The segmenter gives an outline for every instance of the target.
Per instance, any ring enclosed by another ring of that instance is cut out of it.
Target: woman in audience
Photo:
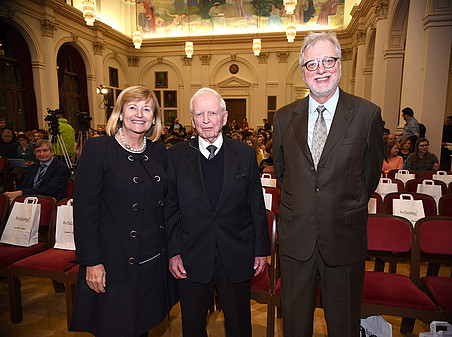
[[[398,144],[395,142],[389,142],[389,143],[385,145],[385,152],[382,169],[385,175],[386,176],[389,171],[393,169],[403,169],[403,159],[402,157],[398,155],[399,149]]]
[[[34,156],[32,145],[29,144],[29,140],[25,134],[18,134],[17,138],[19,145],[17,149],[17,157],[18,159],[22,159],[27,163],[25,164],[29,165],[33,164],[36,159],[35,154]]]
[[[248,137],[245,142],[250,146],[254,148],[256,155],[257,160],[257,164],[260,165],[261,161],[263,160],[263,156],[256,139],[253,137]]]
[[[158,142],[162,130],[161,113],[155,94],[144,86],[133,86],[122,91],[107,124],[106,131],[108,136],[92,138],[85,143],[76,173],[74,196],[74,229],[76,248],[76,260],[80,265],[71,331],[90,331],[96,336],[148,336],[148,331],[160,323],[176,301],[173,278],[169,278],[166,237],[163,214],[163,199],[167,189],[167,154],[164,144]]]
[[[413,153],[409,155],[406,161],[406,169],[411,170],[415,170],[422,174],[426,171],[437,170],[439,169],[439,163],[438,159],[435,154],[428,152],[429,143],[426,138],[419,138],[416,142],[415,149]]]
[[[408,156],[408,155],[412,153],[411,148],[412,144],[411,143],[411,139],[409,138],[404,138],[400,140],[399,146],[399,150],[398,155],[402,157],[404,161],[405,162]]]
[[[268,155],[267,158],[262,160],[259,166],[260,172],[261,173],[263,173],[263,171],[266,167],[267,168],[273,167],[273,157],[272,155],[273,153],[272,140],[268,141],[265,147],[265,152],[269,154]]]

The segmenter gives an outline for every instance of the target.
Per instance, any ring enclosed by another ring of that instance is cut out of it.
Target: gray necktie
[[[43,176],[44,176],[45,170],[45,166],[44,164],[40,164],[40,168],[39,172],[38,177],[35,184],[34,183],[34,187],[38,187],[41,184]]]
[[[214,158],[216,149],[217,149],[216,146],[212,145],[208,145],[210,146],[207,146],[207,150],[209,151],[209,155],[208,160],[212,160],[210,159]]]
[[[318,116],[314,126],[312,142],[312,153],[314,165],[316,169],[320,159],[327,137],[327,132],[326,123],[322,113],[326,110],[323,105],[319,105],[316,110],[318,111]]]

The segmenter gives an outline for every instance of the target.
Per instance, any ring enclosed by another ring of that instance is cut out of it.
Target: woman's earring
[[[121,115],[119,118],[120,122],[124,121],[123,120],[123,117]]]

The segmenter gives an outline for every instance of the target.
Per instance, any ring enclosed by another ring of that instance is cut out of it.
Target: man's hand
[[[254,266],[255,272],[254,276],[258,275],[259,274],[264,271],[265,267],[267,263],[267,257],[263,256],[265,257],[255,257]]]
[[[94,266],[88,266],[86,269],[86,281],[89,288],[93,290],[97,293],[105,293],[106,281],[106,272],[104,267],[102,263]]]
[[[176,255],[169,260],[169,270],[174,277],[174,278],[179,279],[185,279],[187,278],[187,274],[185,269],[180,255]]]
[[[20,190],[16,191],[8,192],[4,192],[4,195],[8,196],[10,200],[10,204],[14,199],[15,198],[22,195],[24,193]]]

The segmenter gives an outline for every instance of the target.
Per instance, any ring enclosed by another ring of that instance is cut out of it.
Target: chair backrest
[[[446,194],[442,196],[439,201],[439,213],[437,213],[441,216],[452,216],[452,194]]]
[[[55,229],[55,220],[56,208],[57,202],[55,198],[49,196],[39,195],[22,195],[14,199],[11,205],[11,210],[16,202],[24,202],[25,198],[30,197],[38,197],[38,203],[41,204],[41,210],[39,226],[39,241],[48,243],[50,247],[54,245]]]
[[[2,194],[0,194],[0,235],[2,234],[5,226],[9,209],[10,204],[10,200],[6,195]]]
[[[57,203],[57,206],[64,205],[66,205],[67,204],[69,200],[74,199],[71,197],[67,197],[61,200]]]
[[[279,213],[279,209],[281,197],[280,192],[278,188],[268,187],[264,187],[266,193],[272,195],[272,200],[271,211],[276,215],[280,214]]]
[[[422,200],[425,216],[432,216],[437,215],[437,207],[434,198],[428,195],[419,193],[407,193],[412,195],[414,200]],[[393,215],[393,200],[400,197],[401,193],[390,193],[385,196],[384,201],[384,213],[389,215]]]
[[[375,192],[373,193],[372,194],[371,199],[375,199],[376,201],[376,214],[381,214],[383,210],[383,206],[382,208],[383,203],[381,195]]]
[[[0,172],[5,172],[8,164],[8,159],[6,158],[0,158]]]
[[[447,194],[452,194],[452,182],[450,183],[449,183],[448,187]]]
[[[67,197],[71,197],[73,196],[74,184],[74,179],[70,178],[69,177],[67,187],[67,191],[66,195]]]
[[[411,193],[417,193],[417,187],[418,185],[424,183],[422,182],[428,178],[421,179],[423,178],[418,178],[420,179],[412,179],[407,181],[405,185],[405,191]],[[447,185],[442,181],[437,180],[433,180],[429,177],[428,180],[432,180],[434,184],[434,185],[438,185],[441,186],[441,190],[443,195],[447,193]]]
[[[412,225],[410,221],[401,217],[389,215],[369,215],[367,225],[368,251],[377,252],[400,253],[406,253],[411,251],[413,236],[412,229]]]
[[[389,171],[386,176],[388,177],[386,178],[394,179],[396,174],[399,170],[400,169],[393,169]],[[421,174],[417,171],[413,170],[408,170],[410,174],[415,174],[415,178],[421,178]]]
[[[276,252],[278,239],[277,238],[277,233],[276,218],[273,212],[266,210],[268,224],[271,243],[271,249],[270,266],[269,271],[270,285],[270,289],[273,290],[276,285]]]
[[[273,175],[274,175],[274,166],[266,166],[268,167],[264,167],[262,172],[265,173],[269,173]]]

